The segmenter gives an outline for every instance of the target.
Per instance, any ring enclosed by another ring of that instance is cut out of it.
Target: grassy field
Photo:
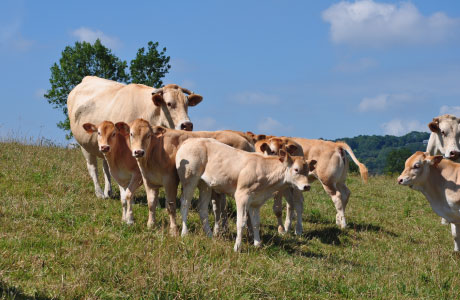
[[[335,210],[331,201],[318,183],[313,184],[312,191],[305,193],[304,234],[299,238],[290,233],[281,237],[276,230],[276,221],[271,211],[272,200],[264,206],[262,212],[262,227],[263,247],[256,249],[245,240],[242,253],[234,253],[235,219],[230,220],[230,235],[216,239],[209,239],[203,235],[197,213],[193,209],[190,218],[190,234],[187,238],[169,237],[166,209],[157,208],[158,221],[155,229],[147,230],[147,206],[143,188],[136,193],[136,204],[134,208],[135,226],[121,224],[121,206],[118,199],[99,200],[95,196],[83,157],[78,149],[65,149],[49,146],[28,146],[12,142],[2,142],[0,148],[0,299],[44,299],[61,298],[112,299],[116,298],[149,299],[342,299],[460,299],[460,256],[454,253],[450,228],[440,224],[440,218],[434,214],[423,196],[419,193],[397,185],[394,177],[379,176],[370,178],[368,186],[363,184],[357,175],[349,176],[348,185],[352,193],[346,213],[349,228],[342,231],[335,226]]]

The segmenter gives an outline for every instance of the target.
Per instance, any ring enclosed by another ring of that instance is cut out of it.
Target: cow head
[[[96,126],[94,124],[88,123],[83,124],[83,128],[88,134],[92,134],[97,132],[97,139],[99,147],[99,151],[105,154],[110,153],[113,148],[115,148],[118,141],[118,135],[119,133],[113,122],[108,121],[104,121]]]
[[[282,137],[281,138],[277,137],[270,137],[270,138],[259,140],[256,144],[256,151],[263,153],[267,155],[278,155],[282,149],[291,155],[295,155],[302,156],[303,152],[302,147],[297,143],[288,138]]]
[[[164,127],[158,126],[152,127],[149,122],[143,119],[136,119],[129,125],[123,122],[116,123],[115,125],[122,135],[129,137],[129,146],[131,150],[134,157],[139,159],[145,156],[148,150],[152,145],[166,130]]]
[[[444,156],[430,156],[429,153],[425,152],[418,151],[406,160],[405,164],[405,168],[401,174],[398,178],[398,183],[401,185],[406,185],[412,188],[416,186],[421,184],[427,180],[430,170],[430,166],[435,166],[440,163]]]
[[[460,156],[460,119],[455,117],[456,116],[446,114],[439,117],[434,118],[428,125],[431,131],[437,135],[440,145],[438,145],[440,150],[444,157],[454,160],[458,159]]]
[[[279,156],[279,160],[283,163],[286,168],[285,181],[296,187],[302,191],[309,191],[311,187],[308,178],[309,173],[315,169],[316,161],[312,160],[309,162],[304,159],[303,156],[293,156],[289,155],[286,151],[280,150]]]
[[[193,125],[188,116],[188,107],[197,105],[202,101],[203,97],[188,90],[189,89],[182,88],[175,84],[169,84],[159,89],[155,89],[152,93],[152,100],[155,105],[161,108],[162,111],[160,119],[160,124],[166,127],[182,130],[193,131]]]

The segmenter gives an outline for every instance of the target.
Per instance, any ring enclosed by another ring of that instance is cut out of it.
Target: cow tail
[[[350,156],[355,163],[356,164],[358,165],[360,172],[362,180],[366,183],[368,182],[368,170],[364,164],[360,163],[356,157],[355,156],[352,150],[349,145],[344,142],[336,142],[337,145],[345,150]]]

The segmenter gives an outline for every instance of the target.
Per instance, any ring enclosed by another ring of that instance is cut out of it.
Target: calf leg
[[[126,222],[127,210],[126,194],[125,189],[121,186],[119,184],[120,195],[120,199],[122,206],[122,222]]]
[[[248,196],[243,194],[239,194],[235,193],[235,197],[237,212],[237,234],[236,241],[234,247],[234,251],[237,252],[241,249],[242,235],[244,226],[246,225],[247,217]]]
[[[209,223],[209,217],[208,210],[209,204],[211,197],[212,191],[202,180],[198,185],[200,193],[199,194],[198,209],[204,232],[208,237],[212,237],[212,232]]]
[[[154,225],[156,220],[156,209],[158,202],[159,192],[159,188],[153,188],[155,189],[150,189],[147,193],[147,197],[149,213],[148,218],[147,227],[151,229]]]
[[[106,160],[107,159],[103,159],[103,169],[105,185],[104,186],[104,195],[106,198],[111,197],[113,195],[111,183],[111,176],[108,164]]]
[[[346,228],[346,222],[344,212],[345,214],[345,209],[348,199],[344,200],[345,198],[343,194],[337,189],[335,184],[330,184],[328,185],[323,185],[323,186],[325,190],[329,195],[334,203],[336,210],[336,223],[339,227],[343,229]]]
[[[98,181],[97,159],[98,158],[94,155],[87,152],[82,146],[81,148],[82,152],[85,158],[87,163],[87,167],[89,174],[92,178],[95,190],[95,195],[96,193],[97,198],[106,198]]]
[[[447,221],[447,220],[443,218],[441,218],[441,224],[443,225],[447,225],[450,223],[448,222]]]
[[[460,251],[460,224],[451,224],[451,229],[452,235],[454,239],[454,251]]]
[[[273,210],[274,213],[277,219],[278,225],[278,233],[281,234],[285,234],[286,232],[284,225],[283,227],[282,218],[282,194],[281,192],[277,192],[274,197]]]
[[[226,195],[212,191],[212,203],[213,211],[215,218],[214,231],[214,235],[218,235],[221,232],[225,231],[227,228],[227,222],[226,199]]]
[[[260,232],[260,207],[256,207],[248,206],[248,211],[251,222],[252,228],[253,229],[254,245],[255,247],[259,247],[261,245]]]
[[[142,181],[141,181],[139,177],[133,176],[132,176],[131,180],[128,186],[124,191],[125,201],[127,204],[127,208],[125,218],[127,224],[132,224],[134,223],[133,212],[133,196],[138,187],[140,186]]]
[[[188,231],[187,224],[188,211],[190,207],[193,194],[194,190],[198,183],[199,178],[193,178],[184,183],[184,181],[183,180],[182,185],[183,191],[182,189],[181,204],[182,228],[181,236],[182,235],[183,236],[187,235]]]
[[[292,188],[293,190],[292,194],[293,198],[293,202],[296,213],[297,219],[295,230],[295,234],[298,235],[302,235],[303,230],[302,217],[303,211],[304,205],[303,207],[304,200],[302,192],[297,189]]]
[[[170,233],[171,235],[176,236],[178,232],[178,229],[176,221],[176,201],[178,182],[174,182],[170,181],[172,182],[168,182],[164,185],[166,197],[167,209],[170,221]],[[193,192],[192,190],[192,194],[193,196]]]

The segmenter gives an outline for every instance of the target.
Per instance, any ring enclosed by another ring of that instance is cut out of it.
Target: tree
[[[163,48],[161,52],[158,51],[157,48],[159,46],[158,42],[154,43],[151,40],[148,44],[148,49],[146,54],[144,47],[140,48],[137,53],[136,58],[131,61],[130,66],[130,72],[133,83],[141,83],[150,86],[158,88],[163,85],[162,79],[168,72],[171,67],[169,64],[170,58],[169,56],[165,56],[166,48]]]
[[[400,173],[404,170],[405,162],[412,154],[412,153],[409,149],[405,148],[399,148],[401,149],[396,149],[389,152],[387,156],[385,170],[384,168],[385,173]]]
[[[130,74],[126,72],[127,66],[127,62],[120,59],[115,55],[97,39],[93,44],[86,42],[76,42],[74,46],[67,46],[62,53],[59,63],[54,63],[51,68],[51,75],[50,79],[51,89],[44,95],[48,102],[54,106],[54,108],[61,109],[65,116],[65,120],[58,123],[58,127],[68,132],[65,137],[69,139],[72,137],[66,104],[68,95],[73,88],[80,83],[85,76],[91,75],[120,82],[130,83]],[[162,79],[171,67],[168,63],[171,57],[165,55],[166,47],[160,53],[157,49],[158,43],[148,42],[148,50],[146,54],[144,48],[139,49],[136,58],[130,63],[130,70],[132,73],[133,83],[141,83],[154,87],[158,87],[162,85]]]

